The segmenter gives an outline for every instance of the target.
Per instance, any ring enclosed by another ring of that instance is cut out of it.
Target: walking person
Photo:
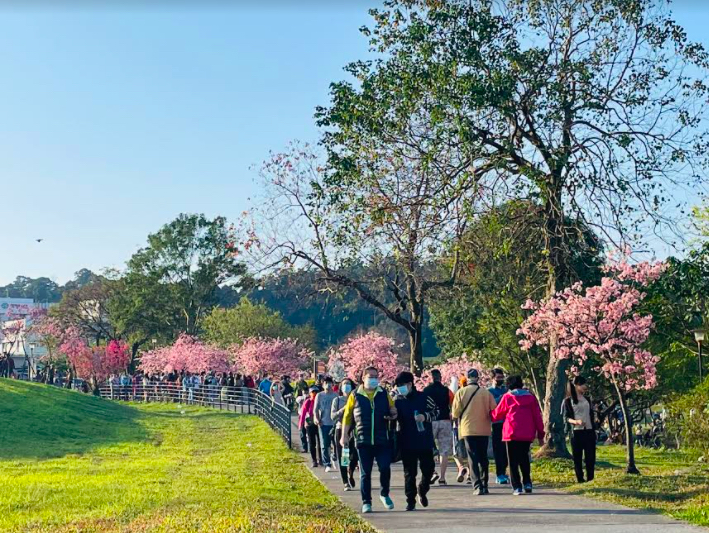
[[[323,384],[324,390],[316,395],[314,406],[314,418],[315,422],[318,427],[321,446],[321,456],[326,472],[330,472],[334,470],[331,463],[331,456],[332,438],[334,431],[334,423],[331,416],[332,403],[337,398],[337,394],[333,391],[334,383],[332,378],[328,376],[324,379]]]
[[[314,405],[316,396],[318,391],[316,387],[310,387],[309,396],[304,402],[299,419],[299,428],[306,430],[308,448],[311,456],[313,467],[319,467],[318,454],[318,440],[317,436],[318,430],[314,420]]]
[[[563,404],[563,415],[570,428],[570,437],[575,473],[578,482],[592,481],[594,477],[596,454],[596,428],[593,404],[586,396],[588,387],[586,379],[577,375],[568,385],[568,394]],[[584,462],[586,469],[586,475],[584,479]]]
[[[459,435],[465,442],[473,484],[474,495],[481,495],[489,494],[488,484],[489,480],[489,460],[487,454],[488,443],[491,433],[491,426],[492,422],[491,413],[496,407],[495,399],[489,391],[479,386],[479,374],[477,370],[472,369],[468,371],[468,385],[460,389],[455,395],[452,408],[452,417],[459,420]]]
[[[363,383],[348,399],[343,417],[343,430],[340,444],[344,447],[349,440],[353,426],[360,465],[360,489],[363,506],[362,513],[372,513],[371,486],[371,477],[374,460],[376,460],[380,475],[380,499],[386,509],[394,509],[394,504],[389,495],[390,491],[392,448],[390,429],[390,421],[395,420],[397,416],[397,411],[392,398],[379,385],[379,371],[374,367],[369,367],[364,370],[362,378]]]
[[[507,472],[508,463],[506,447],[502,440],[503,420],[492,423],[492,445],[496,471],[496,478],[497,484],[508,485],[510,481]],[[504,383],[505,378],[504,371],[499,368],[494,368],[491,373],[493,384],[488,389],[495,399],[498,406],[503,396],[508,390]]]
[[[350,438],[348,442],[342,445],[342,422],[347,402],[354,389],[354,384],[351,379],[345,378],[341,383],[339,389],[341,393],[332,403],[331,412],[331,417],[335,424],[335,444],[336,460],[338,464],[345,491],[352,491],[355,487],[354,472],[358,463],[358,458],[354,438]],[[348,464],[343,464],[343,452],[347,448],[348,458]]]
[[[530,447],[536,436],[541,446],[544,441],[544,429],[540,407],[536,397],[525,388],[521,376],[509,376],[506,381],[509,391],[502,398],[499,404],[492,414],[493,421],[503,420],[503,441],[506,445],[513,491],[513,495],[520,495],[524,492],[532,494],[533,488],[531,476]]]
[[[435,462],[433,453],[434,441],[432,422],[437,420],[439,413],[435,400],[425,392],[419,392],[414,385],[414,375],[410,372],[404,371],[399,373],[395,381],[395,385],[398,393],[395,403],[400,431],[399,435],[402,461],[404,472],[404,485],[407,502],[406,511],[415,511],[417,499],[422,507],[428,507],[428,501],[427,494],[430,488],[431,479],[435,470]],[[419,467],[421,471],[421,480],[417,487],[416,480]]]
[[[434,441],[439,453],[440,469],[440,474],[436,473],[435,470],[431,480],[431,484],[438,480],[439,485],[443,486],[447,485],[446,474],[449,456],[453,454],[453,430],[451,418],[451,406],[454,396],[452,392],[447,386],[442,383],[442,377],[441,373],[437,368],[430,372],[432,383],[425,388],[423,392],[435,402],[438,413],[437,419],[432,422],[432,429]]]

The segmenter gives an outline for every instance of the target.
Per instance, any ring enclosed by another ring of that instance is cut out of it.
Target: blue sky
[[[287,2],[259,3],[195,2],[162,2],[163,9],[149,9],[142,2],[108,3],[96,10],[87,7],[90,2],[40,2],[32,9],[19,9],[20,3],[4,4],[0,12],[0,63],[4,75],[0,88],[0,184],[2,237],[0,241],[0,285],[12,281],[17,275],[48,276],[63,284],[79,268],[121,267],[147,236],[181,212],[202,212],[236,219],[248,205],[248,197],[256,192],[252,167],[293,139],[316,141],[313,108],[328,101],[328,83],[345,77],[342,68],[347,62],[366,57],[367,43],[357,29],[368,21],[367,4],[359,0],[327,2],[309,1],[296,10]],[[679,1],[674,11],[692,39],[708,43],[709,4],[689,0]]]

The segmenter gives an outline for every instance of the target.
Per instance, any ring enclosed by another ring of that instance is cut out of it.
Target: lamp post
[[[701,385],[703,378],[702,352],[702,345],[705,339],[706,333],[704,330],[699,329],[694,331],[694,336],[698,346],[698,359],[699,381]]]

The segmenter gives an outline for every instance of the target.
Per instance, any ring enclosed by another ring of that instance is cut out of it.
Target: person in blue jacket
[[[509,484],[510,480],[507,474],[508,460],[506,447],[502,439],[502,433],[504,420],[492,423],[492,445],[494,458],[496,469],[496,480],[498,484]],[[494,368],[491,372],[491,376],[493,384],[488,389],[493,396],[498,406],[504,394],[508,392],[508,388],[505,385],[505,376],[504,371],[500,368]]]

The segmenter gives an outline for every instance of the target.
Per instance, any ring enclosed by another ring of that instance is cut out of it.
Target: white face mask
[[[368,389],[374,389],[378,387],[379,383],[379,382],[378,378],[374,377],[367,377],[365,380],[366,385]]]

